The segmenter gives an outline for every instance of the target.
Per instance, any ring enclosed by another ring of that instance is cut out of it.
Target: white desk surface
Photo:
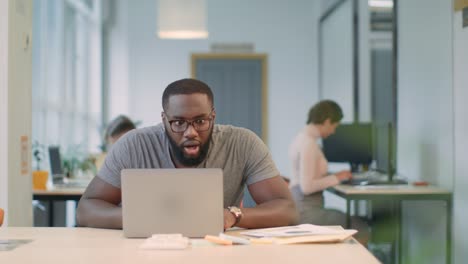
[[[52,188],[45,190],[33,190],[33,194],[36,195],[81,195],[84,193],[85,189],[86,188],[70,188],[66,187],[68,188]]]
[[[416,194],[414,195],[435,194],[452,194],[449,190],[433,186],[424,186],[402,185],[378,185],[358,186],[354,186],[341,184],[333,187],[337,191],[343,193],[347,195],[352,194],[394,194],[409,195]]]
[[[33,239],[30,243],[22,245],[11,251],[0,252],[0,263],[13,263],[17,264],[42,263],[50,264],[77,263],[91,264],[98,263],[198,263],[208,264],[213,263],[254,264],[265,263],[271,264],[278,263],[282,264],[291,263],[340,263],[355,264],[380,263],[377,259],[361,245],[352,239],[344,243],[330,244],[289,245],[211,246],[193,246],[185,250],[142,250],[138,248],[144,239],[125,239],[121,230],[114,230],[83,228],[43,228],[21,227],[1,227],[0,232],[0,239]]]

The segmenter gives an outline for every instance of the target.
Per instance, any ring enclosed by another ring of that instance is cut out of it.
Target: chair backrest
[[[1,207],[0,209],[0,226],[2,226],[4,217],[4,211]]]

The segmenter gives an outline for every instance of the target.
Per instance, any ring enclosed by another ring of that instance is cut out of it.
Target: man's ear
[[[323,123],[323,125],[331,125],[332,123],[330,118],[327,118]]]
[[[213,107],[212,116],[214,122],[216,116],[216,112],[214,108]]]
[[[161,118],[163,119],[167,118],[166,117],[164,112],[161,112]]]

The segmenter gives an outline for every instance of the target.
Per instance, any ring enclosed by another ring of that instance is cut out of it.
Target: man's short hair
[[[135,124],[126,116],[122,115],[120,115],[114,119],[108,124],[105,135],[105,139],[119,135],[134,129],[136,128]]]
[[[343,118],[343,114],[342,110],[339,105],[335,102],[331,100],[323,100],[314,105],[309,111],[308,117],[307,124],[323,124],[328,118],[333,123],[339,122]]]
[[[168,103],[170,96],[175,95],[184,94],[186,95],[198,93],[203,94],[207,94],[208,98],[212,105],[214,104],[214,97],[211,88],[205,83],[199,80],[187,78],[173,82],[167,86],[163,93],[162,100],[162,105],[165,112],[168,106]]]

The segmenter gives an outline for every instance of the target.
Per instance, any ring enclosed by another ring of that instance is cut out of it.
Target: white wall
[[[468,237],[465,235],[468,234],[468,226],[465,221],[468,217],[468,196],[467,192],[468,188],[468,117],[468,106],[466,102],[468,98],[468,31],[468,27],[462,28],[462,18],[461,11],[457,11],[454,15],[453,23],[454,51],[454,85],[455,127],[455,169],[454,192],[453,245],[454,251],[454,263],[465,263],[468,258]]]
[[[397,172],[412,180],[424,180],[436,185],[450,189],[453,189],[454,167],[454,136],[452,61],[452,1],[428,0],[406,0],[398,2],[398,104],[397,111],[398,129]],[[405,259],[407,263],[443,263],[445,255],[445,240],[439,239],[445,235],[446,211],[444,205],[440,203],[422,202],[405,202],[403,216],[403,232]]]
[[[332,99],[338,102],[343,109],[344,115],[343,122],[351,122],[355,119],[354,114],[354,98],[353,81],[354,77],[353,52],[354,38],[348,34],[353,34],[353,26],[350,22],[354,13],[349,11],[349,8],[354,11],[354,0],[348,0],[333,11],[333,15],[324,21],[322,27],[324,30],[321,41],[327,44],[321,49],[324,57],[322,69],[323,78],[322,83],[327,88],[321,87],[321,98]],[[358,96],[358,121],[363,122],[369,122],[372,118],[371,90],[370,47],[370,18],[368,0],[357,0],[358,25],[357,29],[358,33],[358,92],[356,96]],[[321,15],[323,15],[340,0],[321,0]]]
[[[0,146],[6,146],[8,141],[8,80],[7,76],[8,72],[8,20],[9,1],[1,1],[0,4]],[[8,182],[8,177],[4,176],[8,174],[8,149],[3,147],[0,150],[0,208],[6,208],[8,201],[8,194],[7,190]]]
[[[354,111],[354,50],[354,42],[355,38],[354,33],[353,19],[354,15],[354,6],[353,1],[346,1],[333,10],[334,11],[319,24],[320,32],[319,38],[321,58],[319,63],[320,71],[320,99],[330,99],[335,101],[339,104],[343,111],[343,122],[353,122],[356,118]]]
[[[156,0],[135,1],[128,7],[129,89],[129,112],[132,117],[143,121],[144,126],[160,123],[161,101],[162,92],[169,83],[178,79],[190,76],[190,53],[209,52],[211,43],[246,43],[254,43],[256,53],[268,53],[268,131],[269,145],[273,156],[282,174],[289,175],[289,164],[287,156],[288,145],[295,134],[305,123],[308,110],[317,100],[317,22],[320,11],[320,2],[305,0],[286,1],[278,0],[258,0],[254,1],[244,0],[235,1],[223,0],[207,0],[207,6],[209,38],[205,40],[161,40],[156,37]],[[286,105],[285,102],[295,102]]]
[[[130,4],[128,0],[106,0],[104,7],[106,11],[104,17],[104,37],[107,47],[104,63],[108,67],[106,73],[108,77],[104,84],[108,86],[108,119],[111,120],[121,114],[129,115],[129,92],[129,65],[128,44],[129,40],[128,31],[128,8]],[[108,120],[104,120],[106,123]]]
[[[398,110],[398,173],[411,179],[425,180],[444,187],[453,188],[453,128],[454,120],[453,116],[452,47],[452,5],[450,1],[428,0],[411,0],[409,1],[399,1],[398,20]]]
[[[32,226],[32,193],[30,141],[31,135],[31,57],[32,7],[32,0],[11,0],[7,1],[0,1],[0,147],[0,206],[6,210],[6,225],[13,226]],[[22,149],[21,140],[22,136],[27,138],[26,144]],[[29,35],[29,45],[25,45],[25,40]]]
[[[342,0],[321,0],[320,7],[321,14],[323,14],[330,8]]]

